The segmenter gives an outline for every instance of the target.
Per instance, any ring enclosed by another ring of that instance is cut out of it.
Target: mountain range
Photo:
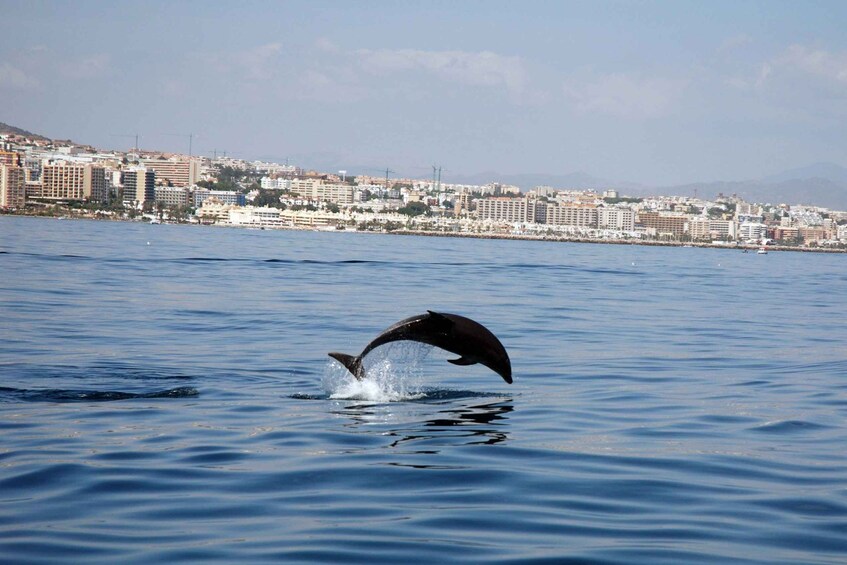
[[[583,172],[575,172],[567,174],[502,174],[490,171],[471,175],[451,175],[445,182],[460,184],[482,185],[494,181],[519,187],[526,191],[538,186],[548,186],[561,189],[614,189],[627,196],[672,195],[694,196],[709,199],[721,194],[728,196],[735,194],[748,201],[777,204],[808,204],[839,210],[847,210],[847,168],[833,163],[816,163],[804,167],[792,169],[758,179],[685,184],[670,186],[651,186],[630,182],[602,179]],[[0,133],[13,134],[44,140],[49,138],[0,122]]]
[[[450,182],[462,184],[486,184],[496,178],[498,182],[518,186],[525,190],[540,186],[573,189],[614,189],[627,196],[674,195],[695,196],[707,199],[714,198],[721,194],[728,196],[735,194],[747,201],[777,204],[809,204],[839,210],[847,210],[847,168],[833,163],[817,163],[807,166],[786,171],[758,179],[735,181],[703,182],[669,186],[651,186],[630,182],[613,181],[596,177],[582,172],[560,175],[530,174],[510,174],[502,175],[492,172],[463,176],[451,175]]]

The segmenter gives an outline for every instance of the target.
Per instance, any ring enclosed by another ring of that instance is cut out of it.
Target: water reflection
[[[399,427],[396,419],[380,413],[375,405],[347,405],[340,413],[351,419],[350,425],[356,427],[373,423],[380,418],[384,424],[393,425],[391,430],[382,434],[393,439],[386,447],[395,448],[409,445],[413,443],[427,443],[436,442],[443,445],[445,441],[452,445],[491,445],[504,442],[510,437],[506,425],[508,414],[514,410],[513,399],[501,397],[498,401],[442,409],[424,420],[414,423],[412,427]],[[439,450],[427,449],[415,453],[437,453]],[[425,406],[433,406],[427,403],[421,403]]]

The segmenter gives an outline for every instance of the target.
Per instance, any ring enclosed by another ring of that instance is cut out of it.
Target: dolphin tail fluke
[[[365,375],[361,357],[342,353],[332,352],[327,354],[338,361],[347,368],[354,377],[358,380],[362,380]]]

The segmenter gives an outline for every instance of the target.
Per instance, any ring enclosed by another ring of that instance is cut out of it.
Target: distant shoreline
[[[681,242],[642,240],[635,239],[627,240],[613,240],[561,237],[544,235],[499,234],[489,233],[440,232],[403,230],[396,230],[391,232],[384,232],[393,235],[398,235],[436,237],[452,237],[482,239],[492,239],[542,241],[569,243],[651,246],[666,247],[689,247],[717,249],[757,251],[761,246],[757,245],[733,242],[727,245],[699,242]],[[767,251],[791,251],[821,253],[847,253],[847,249],[829,248],[813,248],[797,246],[767,245]]]
[[[762,246],[731,241],[727,245],[702,242],[688,242],[627,239],[595,239],[545,235],[425,231],[421,230],[363,231],[346,229],[340,230],[323,228],[323,229],[282,226],[280,227],[261,227],[266,231],[302,231],[306,232],[341,233],[455,238],[508,240],[615,245],[627,245],[661,247],[682,247],[736,250],[755,252]],[[119,219],[111,217],[103,218],[80,216],[54,216],[0,212],[0,216],[25,217],[60,220],[60,219],[102,221],[143,224],[148,222]],[[766,246],[767,251],[789,251],[809,253],[847,253],[847,249],[777,245],[771,244]],[[189,223],[166,223],[164,225],[175,225],[243,229],[257,229],[257,226]]]

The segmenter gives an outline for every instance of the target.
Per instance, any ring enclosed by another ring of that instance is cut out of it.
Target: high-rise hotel
[[[140,162],[145,168],[153,170],[159,183],[179,187],[185,187],[195,185],[200,178],[200,162],[195,159],[188,159],[172,158],[170,159],[144,159]]]
[[[0,163],[0,208],[22,208],[25,204],[25,175],[22,167]]]
[[[40,198],[52,200],[90,200],[105,202],[108,198],[108,190],[105,175],[105,169],[101,166],[90,164],[81,164],[60,161],[43,164],[41,177],[42,183]]]
[[[155,185],[156,173],[152,170],[141,167],[133,167],[122,172],[122,182],[123,186],[122,199],[123,203],[142,203],[155,200]]]

